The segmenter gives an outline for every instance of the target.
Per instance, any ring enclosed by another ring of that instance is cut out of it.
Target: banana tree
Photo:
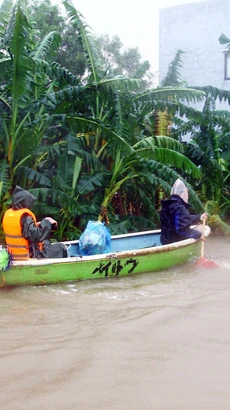
[[[107,176],[104,183],[104,196],[101,205],[100,213],[98,219],[109,223],[108,211],[108,207],[111,203],[114,197],[122,188],[124,192],[127,181],[131,181],[132,185],[132,192],[137,191],[136,188],[145,187],[146,194],[142,193],[142,210],[144,209],[143,204],[143,195],[147,197],[151,196],[152,202],[156,200],[153,187],[161,186],[166,193],[169,193],[172,185],[176,178],[180,177],[179,172],[183,171],[185,175],[191,177],[195,180],[201,178],[201,173],[198,167],[183,154],[184,150],[184,145],[168,137],[147,137],[134,145],[129,155],[123,156],[120,151],[117,152],[112,170]],[[190,186],[190,195],[194,204],[198,209],[203,209],[203,206]],[[151,220],[151,211],[146,213]],[[126,191],[126,197],[130,197],[130,193]]]
[[[74,225],[74,213],[99,214],[102,206],[107,209],[111,204],[115,193],[125,187],[134,179],[138,185],[138,195],[148,198],[152,184],[164,186],[165,193],[174,176],[173,172],[192,172],[193,177],[197,177],[197,172],[190,161],[184,157],[181,148],[168,139],[158,138],[146,126],[146,120],[148,115],[167,106],[176,112],[180,103],[202,99],[205,92],[183,87],[160,87],[143,93],[138,92],[139,80],[121,77],[107,78],[97,54],[92,34],[80,13],[68,1],[64,2],[70,22],[75,27],[88,59],[88,76],[83,84],[69,72],[50,60],[50,55],[58,49],[61,37],[56,33],[50,33],[37,45],[33,26],[28,19],[25,4],[18,2],[14,4],[6,1],[0,10],[0,16],[2,23],[0,31],[1,39],[0,81],[1,79],[0,108],[2,113],[0,125],[4,150],[0,151],[4,164],[1,168],[2,175],[0,186],[3,193],[8,179],[8,188],[18,181],[23,187],[33,188],[43,203],[43,210],[46,202],[58,210],[60,218],[59,236],[64,235],[69,225]],[[76,143],[75,147],[70,146],[68,140],[70,134]],[[151,179],[149,168],[154,178]]]
[[[2,213],[9,197],[12,186],[18,183],[24,187],[30,186],[33,180],[29,179],[19,171],[25,166],[35,171],[40,161],[40,157],[44,155],[43,149],[39,148],[43,146],[49,124],[47,115],[56,108],[52,101],[52,92],[61,87],[63,82],[73,84],[77,82],[69,73],[56,64],[48,63],[53,53],[58,49],[61,40],[59,34],[54,32],[49,33],[40,43],[36,43],[36,30],[28,19],[26,2],[5,0],[0,9],[0,111],[1,115],[0,126],[0,138],[1,146],[5,148],[0,152],[1,161],[0,174]],[[35,183],[45,184],[42,174],[36,173]]]

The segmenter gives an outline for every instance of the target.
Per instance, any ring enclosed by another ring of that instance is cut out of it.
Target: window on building
[[[230,80],[230,52],[226,52],[224,53],[225,61],[224,77],[225,80]]]

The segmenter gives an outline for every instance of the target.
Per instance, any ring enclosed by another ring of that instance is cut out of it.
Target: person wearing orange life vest
[[[31,210],[32,207],[36,198],[32,194],[18,186],[16,186],[12,196],[12,207],[6,211],[3,217],[2,224],[5,235],[6,244],[9,252],[12,254],[14,259],[26,259],[31,257],[40,258],[60,258],[67,257],[67,250],[64,244],[60,243],[51,244],[48,239],[52,226],[57,226],[57,222],[51,217],[46,217],[38,223],[35,216]]]

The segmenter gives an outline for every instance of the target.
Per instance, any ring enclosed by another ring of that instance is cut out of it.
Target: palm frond
[[[47,121],[57,123],[55,122],[60,121],[64,124],[68,124],[71,130],[77,130],[77,132],[90,132],[100,130],[102,134],[109,143],[111,147],[115,152],[119,147],[125,152],[131,153],[133,150],[127,141],[119,135],[114,131],[106,126],[103,122],[97,121],[94,119],[81,116],[73,115],[72,116],[68,115],[58,115],[55,114],[46,119],[49,120]]]
[[[45,89],[39,91],[44,93],[39,94],[37,99],[30,107],[30,112],[37,112],[41,109],[45,114],[57,112],[65,112],[68,110],[66,108],[68,103],[69,111],[75,111],[76,106],[79,106],[79,111],[84,111],[87,107],[85,96],[85,88],[78,83],[78,85],[66,86],[66,82],[71,82],[76,83],[76,78],[72,78],[65,71],[60,69],[57,74],[56,81],[54,74],[54,79],[48,91]],[[60,90],[56,91],[58,85],[60,88]],[[46,116],[48,121],[48,117],[46,114]],[[37,63],[40,64],[40,62]]]
[[[188,103],[202,101],[206,95],[204,90],[198,87],[194,88],[190,87],[191,88],[177,87],[159,87],[143,93],[135,95],[133,99],[134,101],[153,102],[159,100],[170,102],[179,101],[185,101]]]
[[[10,14],[13,8],[14,2],[13,0],[4,0],[1,5],[0,8],[0,49],[5,47],[6,34],[8,31],[8,24],[10,16]]]
[[[154,150],[148,148],[138,149],[137,152],[140,157],[153,159],[158,162],[162,164],[170,164],[170,167],[174,167],[180,170],[185,172],[193,177],[197,179],[201,177],[201,173],[198,167],[190,160],[184,155],[179,152],[165,148],[160,148],[154,147]]]
[[[112,125],[117,134],[121,136],[127,141],[128,141],[129,137],[128,131],[129,129],[126,112],[125,108],[127,104],[126,99],[126,95],[120,92],[116,92],[114,95],[114,104],[113,108],[115,113],[114,116],[113,120]]]
[[[188,187],[189,193],[190,202],[194,209],[198,211],[204,210],[204,207],[201,201],[192,187],[186,180],[182,178],[181,173],[174,168],[167,164],[162,164],[161,162],[150,159],[146,160],[145,158],[140,161],[143,171],[143,176],[145,176],[154,187],[161,186],[163,190],[168,198],[170,195],[171,187],[177,178],[183,179],[187,187]]]
[[[100,62],[98,51],[96,45],[95,39],[89,27],[86,23],[82,14],[74,8],[72,4],[68,0],[64,0],[62,4],[66,7],[67,15],[69,17],[70,21],[78,31],[79,38],[83,48],[86,55],[90,70],[92,74],[92,82],[97,84],[103,76],[103,70],[102,66]]]
[[[182,62],[182,55],[185,52],[179,49],[176,54],[172,62],[170,63],[166,77],[162,80],[161,85],[162,86],[164,87],[169,86],[178,86],[181,84],[181,80],[180,69],[183,65]]]
[[[17,176],[23,178],[27,178],[28,181],[32,181],[34,183],[38,183],[42,186],[49,187],[53,186],[52,185],[51,181],[44,175],[43,174],[28,167],[22,166],[20,166],[17,171]]]
[[[37,46],[33,50],[31,54],[34,59],[40,59],[44,60],[48,59],[52,56],[55,51],[57,51],[61,43],[61,37],[60,33],[53,31],[49,33],[48,33]]]
[[[121,76],[115,76],[115,77],[107,79],[104,79],[100,81],[100,86],[104,87],[108,90],[118,90],[116,89],[123,90],[137,90],[141,85],[141,80],[132,78],[133,79]]]
[[[45,188],[47,187],[29,189],[29,192],[35,196],[37,200],[34,205],[37,214],[41,214],[42,215],[47,214],[47,211],[53,214],[55,213],[54,209],[56,208],[57,215],[56,219],[61,220],[59,225],[61,230],[61,221],[67,210],[68,210],[68,217],[65,218],[64,225],[70,221],[76,214],[81,212],[79,202],[68,193],[64,191],[60,190],[60,188],[55,186],[55,180],[52,188]],[[63,238],[61,237],[58,239],[60,240]]]
[[[137,142],[133,147],[137,152],[140,149],[146,149],[150,148],[153,150],[157,147],[161,148],[165,148],[183,153],[184,153],[184,148],[183,144],[172,138],[167,136],[157,136],[153,137],[147,137]]]
[[[51,65],[44,61],[45,62],[43,62],[46,67],[46,71],[50,78],[53,79],[53,78],[60,83],[61,86],[64,83],[74,86],[80,83],[80,81],[78,77],[77,77],[68,70],[56,62],[52,62]]]
[[[78,183],[77,187],[77,191],[79,195],[87,194],[93,191],[97,188],[99,187],[99,188],[103,186],[103,185],[105,174],[104,172],[97,172],[96,174],[92,175],[82,175],[79,180]]]
[[[20,105],[20,99],[23,95],[23,100],[25,100],[26,94],[25,94],[28,89],[32,76],[34,65],[32,58],[29,55],[27,50],[30,42],[30,27],[28,22],[21,8],[19,3],[16,3],[15,8],[15,15],[11,22],[11,36],[9,46],[10,50],[13,60],[13,67],[12,90],[12,109],[13,115],[12,122],[15,127],[17,113],[19,107],[22,103]]]
[[[198,87],[191,87],[191,89],[201,90],[199,91],[204,92],[208,95],[214,98],[215,101],[217,98],[221,101],[220,102],[224,101],[228,102],[229,105],[230,103],[230,91],[217,88],[218,87],[206,86],[200,86]]]

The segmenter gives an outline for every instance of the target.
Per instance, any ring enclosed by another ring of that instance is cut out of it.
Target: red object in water
[[[215,268],[219,266],[216,262],[203,257],[201,257],[195,262],[195,266],[197,266],[209,268]]]
[[[204,257],[204,240],[202,240],[201,245],[201,257],[195,262],[195,266],[199,266],[203,267],[212,268],[218,267],[218,264],[214,261],[208,259]],[[205,218],[203,221],[203,232],[204,234],[205,226]]]

